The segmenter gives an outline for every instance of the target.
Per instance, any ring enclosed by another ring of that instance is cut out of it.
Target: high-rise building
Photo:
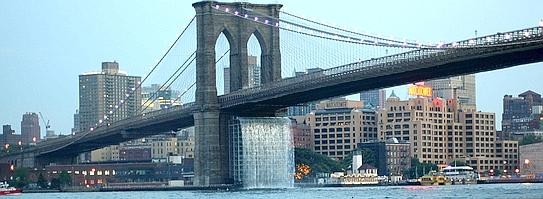
[[[142,106],[143,112],[147,112],[152,111],[168,108],[174,106],[181,105],[180,99],[174,94],[179,93],[168,88],[161,88],[161,84],[153,84],[150,86],[144,86],[142,89]]]
[[[258,86],[261,84],[261,72],[260,63],[259,65],[257,61],[258,61],[257,56],[250,56],[249,54],[248,59],[248,67],[249,77],[248,75],[249,83],[249,87],[253,87]]]
[[[445,99],[457,99],[462,109],[476,110],[476,80],[475,75],[463,75],[459,76],[442,79],[427,81],[426,84],[432,87],[432,95],[434,98],[439,97]]]
[[[11,127],[11,125],[3,125],[3,128],[2,135],[0,135],[0,147],[4,148],[5,149],[7,143],[8,148],[10,146],[16,146],[20,140],[21,142],[22,140],[22,139],[21,135],[15,134],[15,129],[14,131]]]
[[[394,138],[401,141],[408,141],[411,145],[411,155],[423,162],[432,163],[440,165],[448,164],[454,160],[466,161],[471,166],[481,172],[508,167],[518,166],[517,156],[518,152],[515,148],[519,144],[515,141],[497,141],[496,136],[494,113],[488,113],[471,110],[467,111],[460,108],[461,106],[455,99],[427,98],[420,97],[402,101],[397,96],[390,96],[384,108],[379,110],[379,137],[383,140]],[[506,161],[507,165],[502,164]]]
[[[358,143],[365,142],[377,139],[377,130],[375,110],[362,107],[361,101],[353,101],[342,99],[335,100],[327,100],[318,104],[316,110],[311,112],[306,118],[306,123],[311,127],[311,131],[314,137],[314,151],[321,154],[337,159],[342,159],[349,154],[352,150],[356,149]]]
[[[534,92],[530,90],[520,94],[518,97],[514,97],[511,95],[505,95],[503,99],[502,129],[504,134],[520,132],[525,132],[530,131],[539,130],[541,126],[540,124],[543,104],[543,100],[540,94]]]
[[[230,69],[229,67],[225,67],[223,70],[225,71],[223,72],[224,78],[224,83],[223,81],[224,87],[224,94],[226,94],[230,93]]]
[[[81,131],[80,124],[80,118],[79,109],[76,109],[76,111],[73,116],[74,127],[72,129],[72,134],[76,134],[80,132]]]
[[[365,91],[360,93],[360,99],[364,104],[365,105],[370,105],[373,107],[384,107],[385,102],[386,98],[386,90],[384,89],[376,89],[378,90]]]
[[[249,81],[247,87],[253,87],[261,85],[261,68],[259,63],[258,62],[258,57],[249,55],[248,58],[248,79]],[[230,85],[230,69],[229,67],[225,67],[223,68],[224,82],[224,94],[230,93],[231,92]]]
[[[22,118],[21,125],[21,129],[22,143],[25,144],[35,143],[39,141],[41,136],[40,130],[39,119],[38,115],[35,113],[25,113]]]
[[[119,64],[116,62],[102,62],[102,71],[98,72],[86,73],[79,76],[79,109],[80,133],[86,132],[94,128],[103,123],[110,123],[127,118],[134,115],[138,114],[141,109],[141,90],[139,86],[141,82],[141,77],[135,76],[128,76],[126,73],[119,71]],[[119,146],[115,145],[91,152],[91,160],[96,161],[119,160]]]
[[[102,62],[102,72],[86,73],[79,76],[79,115],[81,132],[85,132],[103,122],[113,122],[138,114],[141,106],[141,90],[139,86],[141,79],[139,76],[128,76],[126,73],[119,71],[119,64],[116,62]]]

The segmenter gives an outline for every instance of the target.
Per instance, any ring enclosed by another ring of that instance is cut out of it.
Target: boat
[[[6,183],[0,182],[0,196],[3,195],[14,195],[19,194],[23,191],[22,190],[17,188],[11,187],[10,187],[8,183]]]
[[[452,184],[477,184],[478,176],[478,175],[474,170],[472,167],[466,166],[448,166],[442,169],[442,171],[445,176],[451,180]]]
[[[451,184],[451,180],[442,173],[440,172],[432,171],[425,175],[420,178],[420,184],[424,186],[428,186],[445,185],[449,185]]]

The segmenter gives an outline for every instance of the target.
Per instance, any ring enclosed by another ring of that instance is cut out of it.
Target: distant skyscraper
[[[224,78],[224,94],[230,93],[230,68],[226,67],[224,69],[224,74],[223,72]]]
[[[27,113],[23,115],[21,123],[21,129],[22,143],[27,144],[28,144],[39,141],[40,139],[40,133],[39,118],[37,114],[35,113]]]
[[[258,86],[261,84],[261,71],[260,66],[257,61],[257,56],[248,56],[248,67],[249,77],[248,75],[249,81],[249,87],[253,87]]]
[[[248,77],[249,81],[248,83],[248,87],[252,87],[259,86],[261,83],[261,71],[260,64],[258,64],[258,61],[257,56],[253,56],[249,55],[248,58]],[[225,67],[223,72],[224,78],[224,94],[230,93],[231,92],[230,87],[230,69],[229,67]]]
[[[7,143],[8,144],[12,146],[15,146],[20,140],[21,142],[21,135],[17,135],[13,129],[11,129],[11,125],[3,125],[3,128],[2,135],[0,135],[0,147],[5,147]]]
[[[464,76],[459,76],[442,79],[432,80],[425,83],[432,87],[433,93],[433,97],[439,97],[445,99],[452,99],[456,97],[458,101],[462,108],[466,109],[475,110],[476,104],[476,82],[475,75],[462,75]]]
[[[102,121],[112,122],[126,118],[131,116],[137,114],[140,109],[141,103],[141,89],[137,87],[141,80],[141,77],[135,76],[129,76],[119,71],[119,66],[117,62],[102,62],[102,71],[98,73],[90,73],[79,75],[79,110],[80,132],[84,132],[89,130],[94,127]]]
[[[142,89],[142,105],[145,110],[144,112],[155,111],[153,110],[158,110],[178,105],[182,103],[177,97],[180,93],[178,91],[174,91],[170,89],[160,88],[162,86],[159,84],[152,84],[150,87],[145,85]]]
[[[378,90],[374,90],[362,92],[360,94],[360,100],[363,101],[364,105],[371,105],[374,107],[384,107],[386,99],[386,90],[384,89],[380,89]]]
[[[72,133],[75,134],[80,132],[81,131],[80,124],[80,120],[79,109],[76,109],[76,113],[73,115],[74,121],[74,127],[72,129]]]
[[[517,97],[513,97],[512,95],[505,95],[503,99],[502,129],[502,131],[506,133],[517,132],[521,132],[532,131],[540,129],[541,112],[543,104],[543,100],[540,94],[534,92],[529,90],[521,94]]]
[[[90,73],[79,75],[79,111],[80,133],[88,131],[103,122],[111,123],[138,114],[141,109],[141,90],[138,86],[141,82],[141,77],[135,76],[129,76],[119,71],[119,64],[116,62],[102,62],[102,71],[97,73]],[[103,148],[91,152],[91,157],[85,156],[83,161],[95,160],[106,161],[119,159],[119,148],[117,144],[112,146]]]

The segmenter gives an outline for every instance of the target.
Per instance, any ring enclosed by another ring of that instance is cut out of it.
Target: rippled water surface
[[[474,185],[440,186],[425,187],[421,186],[400,186],[378,187],[351,187],[329,188],[299,188],[266,190],[226,191],[178,191],[134,192],[96,192],[74,193],[26,193],[19,196],[7,197],[8,198],[50,198],[91,199],[116,198],[143,198],[147,199],[160,198],[256,198],[274,198],[278,199],[295,198],[349,199],[354,198],[442,198],[512,198],[516,199],[525,198],[543,198],[543,183],[537,184],[508,184]]]

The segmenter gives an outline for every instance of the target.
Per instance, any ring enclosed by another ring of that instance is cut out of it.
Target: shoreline
[[[235,191],[244,190],[244,189],[234,185],[218,185],[209,187],[197,186],[169,187],[112,187],[90,188],[80,187],[82,188],[73,188],[62,190],[51,190],[47,189],[35,190],[23,190],[23,193],[44,193],[73,192],[122,192],[145,191]],[[298,183],[294,184],[294,188],[302,188],[337,187],[366,187],[389,186],[419,186],[424,187],[421,185],[399,184],[392,184],[388,185],[380,184],[347,185],[339,184],[302,184]],[[511,184],[534,183],[543,183],[543,179],[515,179],[513,180],[479,180],[477,184]],[[439,185],[442,186],[456,186],[454,185]]]

